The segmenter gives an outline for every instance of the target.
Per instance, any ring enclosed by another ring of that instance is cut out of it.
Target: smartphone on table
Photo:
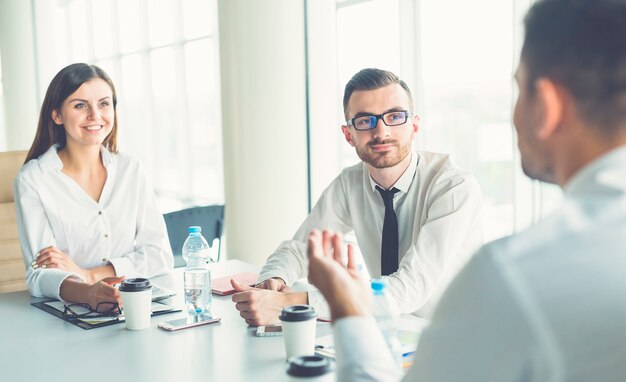
[[[197,316],[185,317],[169,321],[162,322],[158,324],[158,327],[167,331],[174,331],[192,327],[214,323],[219,322],[222,318],[205,315],[199,315]]]
[[[272,325],[270,326],[260,326],[258,327],[256,332],[256,336],[262,337],[271,336],[278,336],[282,335],[282,326],[280,325]]]

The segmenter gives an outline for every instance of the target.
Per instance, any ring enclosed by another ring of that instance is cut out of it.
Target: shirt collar
[[[54,170],[61,171],[63,167],[63,163],[58,155],[58,144],[54,144],[43,154],[38,159],[39,163],[43,170]],[[113,157],[111,153],[103,146],[101,146],[100,149],[103,165],[107,168],[112,161]]]
[[[626,187],[626,178],[624,174],[626,167],[626,145],[612,150],[589,163],[577,172],[564,187],[564,194],[573,197],[595,191],[601,188],[605,189],[610,188],[618,189],[623,192]]]
[[[409,165],[402,175],[390,189],[394,187],[405,194],[407,192],[414,178],[418,162],[418,155],[414,152],[410,152],[411,158]],[[370,183],[372,190],[377,192],[376,189],[377,184],[368,173]]]

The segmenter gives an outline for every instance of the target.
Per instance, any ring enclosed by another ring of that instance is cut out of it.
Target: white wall
[[[0,50],[2,54],[2,75],[4,110],[4,131],[0,131],[5,137],[5,145],[3,149],[8,151],[29,149],[33,139],[39,113],[36,76],[36,60],[34,46],[31,1],[0,0]]]

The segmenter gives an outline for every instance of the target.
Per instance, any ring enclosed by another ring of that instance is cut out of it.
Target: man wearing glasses
[[[283,242],[269,258],[260,275],[261,282],[254,289],[232,282],[238,293],[232,297],[241,316],[251,325],[276,324],[281,307],[296,304],[310,304],[323,316],[328,316],[327,305],[319,292],[292,292],[286,287],[307,274],[306,240],[310,230],[318,228],[328,228],[340,233],[354,232],[365,263],[372,277],[386,276],[389,288],[401,312],[428,316],[432,306],[448,282],[482,243],[481,193],[474,176],[453,164],[448,155],[413,151],[412,143],[419,129],[419,118],[413,112],[413,100],[408,86],[393,73],[377,69],[364,69],[354,75],[345,88],[343,103],[346,124],[341,128],[345,138],[363,162],[344,170],[326,189],[312,211],[291,240]]]

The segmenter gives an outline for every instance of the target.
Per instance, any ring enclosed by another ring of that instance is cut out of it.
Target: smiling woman
[[[136,160],[117,152],[117,96],[112,82],[106,73],[96,66],[84,64],[72,64],[61,70],[53,79],[48,89],[42,106],[36,135],[24,165],[16,178],[14,186],[20,242],[26,266],[26,282],[31,295],[58,298],[69,302],[88,303],[94,310],[103,302],[120,302],[120,294],[113,285],[120,282],[126,276],[150,277],[170,271],[174,264],[163,219],[158,209],[151,187],[146,184],[143,169]]]
[[[52,114],[52,118],[57,125],[64,125],[68,144],[86,145],[101,144],[110,133],[113,128],[113,121],[115,114],[113,106],[113,97],[111,87],[103,80],[99,78],[95,78],[82,84],[71,97],[65,100],[59,110],[54,110]]]

